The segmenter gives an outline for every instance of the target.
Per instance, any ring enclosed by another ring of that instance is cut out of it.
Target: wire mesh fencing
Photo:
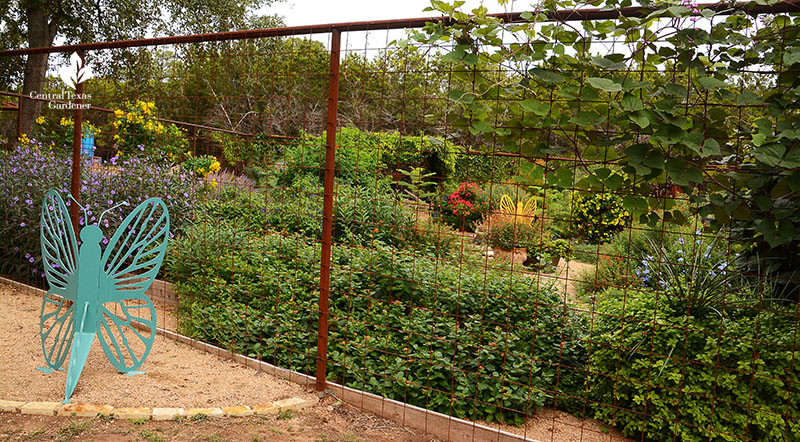
[[[108,206],[160,196],[171,212],[173,236],[161,277],[174,285],[178,306],[159,305],[159,324],[193,338],[316,377],[320,391],[327,381],[539,440],[693,440],[791,441],[800,434],[797,350],[798,308],[796,185],[796,18],[793,4],[706,7],[686,2],[662,8],[584,9],[468,17],[441,7],[451,18],[289,28],[48,49],[54,55],[78,50],[96,73],[83,86],[90,108],[73,113],[58,78],[49,79],[40,98],[41,114],[28,134],[7,133],[8,151],[1,156],[6,215],[2,273],[42,286],[38,240],[38,205],[47,189],[69,191],[74,122],[80,121],[83,154],[78,185],[90,225]],[[130,209],[118,207],[101,227],[111,233]],[[30,96],[6,91],[8,101]]]

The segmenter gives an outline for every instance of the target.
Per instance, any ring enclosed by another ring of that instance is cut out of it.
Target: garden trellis
[[[76,114],[45,106],[32,134],[13,134],[14,122],[7,119],[8,152],[0,156],[5,216],[2,273],[38,286],[42,281],[34,214],[49,187],[66,192],[73,163],[64,152],[85,120],[101,130],[94,138],[101,165],[86,163],[74,182],[92,224],[91,211],[128,199],[132,204],[159,195],[175,223],[161,278],[173,283],[179,298],[176,332],[316,378],[319,392],[331,382],[432,411],[487,423],[526,424],[544,407],[577,415],[581,431],[607,441],[622,434],[635,440],[795,440],[800,432],[797,275],[792,274],[798,242],[796,85],[798,8],[796,2],[698,5],[685,2],[662,7],[582,8],[467,17],[441,1],[434,4],[447,17],[295,27],[3,51],[2,57],[81,52],[96,74],[83,85],[90,108]],[[615,429],[608,435],[589,423],[593,418]],[[502,428],[529,437],[529,426]],[[4,96],[26,99],[26,93],[3,92]],[[45,93],[62,88],[54,78]],[[551,422],[569,422],[555,413]]]

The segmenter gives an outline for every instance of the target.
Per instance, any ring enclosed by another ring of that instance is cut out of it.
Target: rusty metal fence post
[[[82,130],[82,111],[81,107],[84,84],[76,76],[75,89],[76,96],[74,100],[75,105],[74,116],[72,155],[71,190],[71,194],[75,201],[80,201],[81,152]],[[78,205],[74,203],[70,205],[70,215],[74,231],[77,234],[79,230],[79,217],[80,211]],[[81,61],[79,69],[83,68],[85,64],[84,51],[77,51]]]
[[[327,115],[325,157],[322,236],[319,310],[316,376],[316,390],[320,392],[324,391],[326,387],[326,374],[328,335],[329,303],[332,237],[333,202],[337,119],[338,105],[341,32],[337,29],[333,29],[331,35],[331,41],[329,73],[329,83]]]
[[[18,98],[17,105],[17,114],[16,131],[16,135],[18,141],[21,136],[22,136],[22,120],[21,109],[23,100],[23,96],[21,94]]]

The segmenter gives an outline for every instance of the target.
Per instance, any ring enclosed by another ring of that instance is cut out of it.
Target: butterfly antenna
[[[121,206],[127,206],[130,204],[126,201],[122,201],[124,202],[119,203],[108,209],[102,212],[98,220],[98,224],[99,226],[101,222],[104,215],[109,212]]]
[[[68,194],[68,196],[84,213],[84,219],[88,226],[88,216],[86,208],[79,203],[71,194]]]

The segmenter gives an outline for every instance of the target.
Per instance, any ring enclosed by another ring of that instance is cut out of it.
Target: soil
[[[22,415],[0,412],[0,440],[117,441],[325,441],[434,441],[441,440],[354,408],[327,396],[315,406],[281,418],[274,416],[213,419],[186,419],[174,422],[134,422],[104,418],[86,419]],[[316,394],[295,384],[158,336],[143,369],[145,374],[132,377],[117,374],[96,342],[93,347],[71,401],[111,405],[117,407],[220,407],[234,405],[257,405],[290,397],[313,398]],[[0,321],[0,399],[24,401],[62,401],[64,396],[65,372],[46,374],[34,368],[44,365],[39,334],[40,296],[0,283],[0,298],[3,308]],[[493,424],[484,425],[544,442],[555,441],[608,442],[628,441],[595,421],[552,410],[541,410],[522,427]],[[158,325],[173,329],[175,323],[172,309],[158,306]]]
[[[141,368],[145,374],[130,377],[118,374],[107,359],[98,342],[94,343],[71,401],[98,404],[107,404],[117,407],[178,407],[191,408],[220,407],[236,405],[257,405],[290,397],[313,398],[313,394],[292,383],[194,349],[157,335],[148,359]],[[0,398],[7,400],[32,401],[60,401],[64,400],[65,370],[46,374],[35,369],[45,365],[39,334],[39,317],[41,298],[4,286],[0,286],[0,298],[4,311],[0,326],[0,389]]]
[[[500,430],[524,436],[531,439],[543,442],[632,442],[632,440],[624,437],[619,431],[592,419],[584,419],[565,412],[549,409],[538,411],[536,416],[529,418],[526,424],[520,427],[508,425],[499,425]],[[491,427],[498,428],[496,424]]]
[[[86,441],[101,442],[144,441],[155,442],[176,441],[211,442],[234,441],[252,442],[263,441],[331,441],[351,442],[370,441],[396,441],[427,442],[440,440],[355,409],[332,398],[327,398],[315,407],[281,415],[257,416],[238,418],[211,418],[205,417],[175,421],[140,421],[118,420],[101,417],[90,419],[36,416],[4,413],[0,412],[0,441]]]

